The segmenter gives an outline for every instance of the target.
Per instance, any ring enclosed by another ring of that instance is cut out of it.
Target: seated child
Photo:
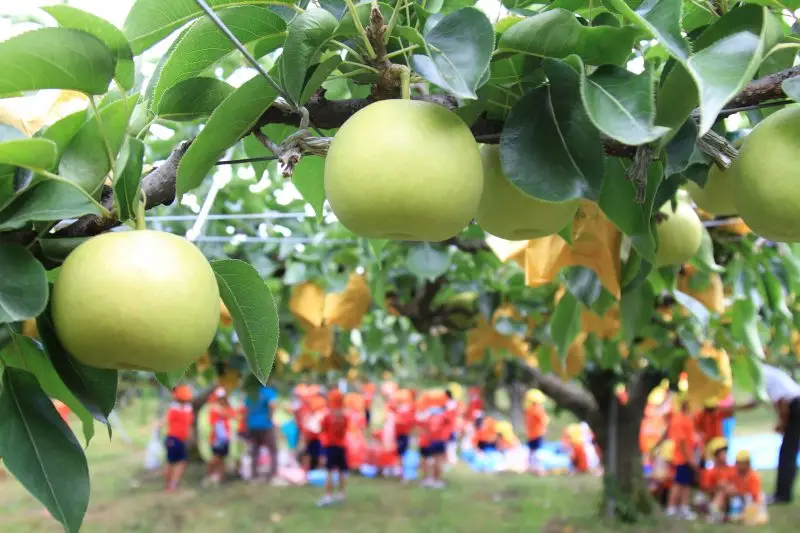
[[[699,484],[700,488],[706,496],[709,502],[714,502],[717,498],[719,494],[729,482],[734,469],[727,464],[727,440],[723,437],[716,437],[711,440],[707,447],[707,456],[712,460],[712,467],[702,470],[699,476]]]

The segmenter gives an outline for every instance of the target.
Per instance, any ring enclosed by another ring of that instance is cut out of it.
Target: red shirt
[[[702,439],[705,445],[713,438],[723,436],[723,421],[728,418],[734,415],[732,409],[723,409],[721,408],[710,411],[703,410],[696,415],[694,421],[695,427],[697,432]]]
[[[230,438],[230,420],[235,417],[235,411],[230,407],[224,407],[213,403],[210,408],[210,414],[209,412],[211,428],[210,438],[213,443],[215,440],[216,434],[216,430],[218,423],[222,424],[226,435]]]
[[[166,416],[167,436],[175,438],[182,441],[186,441],[189,437],[194,420],[194,414],[191,405],[187,404],[183,405],[175,402],[169,409]]]
[[[684,446],[689,453],[693,453],[696,437],[693,422],[689,416],[679,412],[674,412],[671,417],[668,430],[669,438],[673,441],[675,446],[673,458],[674,465],[681,465],[689,463],[692,458],[684,455]]]
[[[412,432],[415,422],[415,414],[413,408],[407,404],[400,404],[395,409],[395,433],[399,436],[407,436]]]
[[[326,446],[345,447],[348,427],[348,417],[343,409],[335,409],[326,413],[322,420],[321,427],[321,432]]]
[[[467,417],[470,421],[474,421],[483,411],[484,407],[484,403],[481,397],[475,396],[470,398],[467,411]]]

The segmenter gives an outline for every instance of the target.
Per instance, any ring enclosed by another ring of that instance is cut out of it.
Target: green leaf
[[[622,334],[626,343],[632,344],[634,340],[649,323],[655,306],[655,294],[651,285],[645,282],[634,289],[623,293],[620,303]]]
[[[137,0],[130,10],[123,26],[123,30],[130,42],[133,52],[137,55],[165,38],[182,25],[203,14],[202,10],[194,0]],[[226,6],[242,4],[242,0],[208,0],[208,4],[217,10]],[[291,8],[296,11],[300,10],[290,2],[262,1],[258,3]]]
[[[77,217],[87,214],[101,215],[99,209],[73,186],[62,182],[48,180],[39,183],[8,205],[0,214],[0,231],[4,231],[22,228],[28,221],[53,221]]]
[[[155,114],[164,120],[183,121],[192,121],[209,115],[235,90],[230,85],[221,80],[205,77],[198,77],[184,80],[168,88],[161,97],[155,110]]]
[[[133,55],[127,40],[123,33],[115,26],[104,19],[68,5],[55,5],[41,8],[54,18],[61,27],[70,28],[86,32],[98,38],[116,57],[115,78],[121,87],[126,90],[132,89],[134,82],[134,70]]]
[[[762,60],[777,41],[780,31],[775,20],[766,8],[746,6],[731,10],[709,27],[693,42],[694,52],[690,55],[690,45],[682,35],[680,24],[681,0],[650,0],[635,12],[621,0],[610,1],[624,15],[650,32],[678,62],[667,76],[659,95],[656,123],[673,128],[679,127],[689,115],[694,107],[699,105],[701,117],[698,134],[703,135],[711,128],[720,110],[753,78]]]
[[[707,229],[703,228],[703,231],[700,248],[691,261],[705,270],[720,273],[725,271],[725,269],[717,264],[714,258],[713,249],[713,242]]]
[[[49,139],[37,138],[28,138],[24,139],[14,140],[0,142],[0,164],[7,164],[26,168],[39,171],[51,169],[55,164],[57,156],[57,147],[55,143]]]
[[[42,250],[42,255],[46,258],[58,263],[63,262],[70,253],[81,244],[87,241],[89,237],[59,237],[55,238],[40,238],[38,242]],[[48,271],[49,275],[52,271]]]
[[[475,91],[487,80],[484,76],[488,69],[494,47],[494,29],[484,13],[474,8],[463,8],[443,17],[431,30],[426,32],[424,36],[426,46],[429,55],[413,55],[411,59],[411,67],[425,79],[460,98],[478,99]]]
[[[564,284],[568,291],[585,306],[590,309],[600,300],[603,290],[599,277],[593,269],[581,266],[572,266],[563,270]]]
[[[140,199],[140,185],[145,147],[142,141],[134,137],[129,137],[123,150],[126,154],[121,153],[118,160],[117,169],[118,174],[115,178],[113,186],[115,201],[117,208],[118,218],[123,221],[135,218],[137,206]],[[119,165],[124,162],[124,166]]]
[[[692,157],[696,150],[698,134],[697,125],[693,118],[689,118],[684,123],[672,137],[665,147],[667,157],[666,176],[668,177],[686,170],[691,163]]]
[[[82,110],[66,116],[46,128],[41,134],[41,138],[48,139],[56,144],[57,157],[55,162],[49,169],[54,171],[57,170],[57,164],[66,148],[85,122],[88,115],[88,110]]]
[[[632,27],[614,28],[606,26],[597,27],[583,26],[572,12],[562,9],[553,9],[542,13],[528,17],[513,25],[502,34],[497,46],[498,52],[517,52],[540,57],[562,59],[572,54],[577,54],[585,62],[592,65],[612,64],[623,65],[631,54],[635,40],[640,32]]]
[[[341,56],[337,55],[333,55],[318,65],[309,79],[304,88],[299,103],[302,105],[306,104],[326,80],[331,73],[341,64],[342,60]]]
[[[578,299],[573,296],[571,292],[566,291],[556,305],[555,309],[549,324],[550,336],[555,345],[562,363],[564,363],[566,359],[569,347],[579,334],[581,326],[581,315],[582,307]]]
[[[161,385],[168,389],[172,389],[179,384],[180,380],[184,374],[186,370],[179,370],[181,371],[167,372],[158,372],[154,374],[157,379]]]
[[[49,397],[57,399],[64,403],[81,420],[85,439],[87,446],[94,434],[94,427],[92,415],[69,390],[58,375],[50,360],[34,340],[23,336],[15,335],[10,343],[2,353],[2,360],[5,365],[29,372],[34,375],[45,392]]]
[[[207,16],[195,21],[181,36],[164,64],[153,93],[153,108],[158,110],[162,97],[168,89],[180,82],[201,75],[228,55],[236,50],[235,46]],[[225,9],[219,13],[219,17],[232,33],[244,44],[268,37],[285,34],[286,24],[278,15],[261,6],[239,6]]]
[[[139,94],[128,97],[114,102],[99,110],[99,117],[95,115],[86,122],[70,142],[64,152],[59,163],[59,175],[76,183],[86,191],[93,194],[99,190],[111,168],[108,151],[115,159],[125,139],[127,126]]]
[[[601,208],[611,221],[625,234],[631,237],[633,246],[640,255],[650,263],[654,262],[656,245],[651,228],[651,218],[656,194],[663,177],[663,166],[657,162],[651,163],[648,169],[647,181],[644,202],[640,203],[636,201],[636,188],[632,181],[628,179],[626,166],[621,158],[608,158],[606,165],[606,172],[598,202]]]
[[[90,482],[87,461],[79,443],[70,429],[57,412],[52,403],[31,374],[14,368],[6,368],[2,379],[3,386],[0,395],[0,454],[6,467],[33,496],[43,503],[53,517],[63,524],[68,533],[78,533],[88,505],[90,490]]]
[[[222,300],[229,310],[233,319],[235,329],[252,371],[261,383],[266,383],[272,368],[279,338],[279,323],[277,310],[269,288],[253,267],[245,262],[233,259],[212,261],[211,265],[215,273],[219,287]]]
[[[237,89],[214,110],[203,129],[188,148],[179,165],[177,175],[177,198],[199,186],[222,154],[250,130],[262,114],[273,102],[277,95],[275,90],[262,76],[256,76]]]
[[[435,249],[427,243],[423,243],[413,247],[408,254],[407,263],[409,270],[417,276],[421,278],[432,280],[444,274],[450,268],[450,257],[446,252]]]
[[[36,317],[44,310],[48,299],[48,290],[45,270],[41,263],[23,246],[9,242],[0,242],[0,302],[0,324],[16,322]]]
[[[316,156],[304,156],[295,167],[292,177],[292,182],[304,199],[313,209],[316,215],[317,220],[321,222],[323,217],[323,205],[326,197],[325,193],[323,175],[325,162],[324,158]]]
[[[677,290],[673,291],[673,295],[678,303],[689,311],[705,330],[708,325],[710,318],[710,313],[706,307],[700,302],[687,294]]]
[[[300,101],[306,77],[307,68],[312,64],[324,45],[335,33],[338,23],[335,17],[323,9],[313,9],[305,12],[295,18],[288,27],[288,34],[284,45],[280,63],[280,71],[283,89],[296,102]]]
[[[109,369],[101,369],[87,366],[73,358],[62,346],[56,335],[49,307],[37,317],[37,328],[45,350],[53,366],[63,382],[67,387],[80,401],[96,420],[108,425],[108,416],[113,409],[116,402],[118,378],[118,371]]]
[[[651,142],[665,135],[671,129],[653,125],[654,113],[654,99],[652,74],[649,69],[644,74],[636,75],[622,68],[611,65],[605,65],[598,68],[591,76],[582,77],[581,94],[588,115],[597,128],[606,135],[626,144],[635,146]]]
[[[579,76],[568,64],[554,60],[545,60],[545,68],[550,84],[530,92],[520,99],[512,109],[502,131],[500,143],[503,170],[511,182],[525,193],[543,200],[557,202],[581,197],[596,198],[601,189],[604,171],[604,155],[600,135],[583,109],[579,88]]]
[[[785,80],[782,84],[782,88],[788,97],[800,103],[800,77],[796,77]]]
[[[43,28],[24,33],[1,42],[0,47],[0,94],[41,89],[69,89],[91,94],[103,94],[107,92],[109,84],[114,75],[115,56],[102,42],[92,35],[81,31],[65,28]]]

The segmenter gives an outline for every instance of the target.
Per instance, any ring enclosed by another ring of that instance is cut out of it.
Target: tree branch
[[[573,383],[563,381],[554,374],[544,374],[538,369],[525,364],[521,366],[522,373],[521,380],[539,389],[555,401],[557,405],[570,411],[580,420],[591,421],[598,413],[598,406],[594,398],[583,388]]]
[[[351,115],[375,101],[374,98],[337,100],[327,100],[322,90],[312,97],[306,105],[312,123],[318,128],[327,129],[339,128]],[[183,143],[173,151],[168,160],[142,180],[142,187],[147,197],[147,209],[159,205],[168,205],[174,200],[177,166],[191,141]],[[780,84],[787,79],[800,75],[800,66],[795,66],[752,82],[738,95],[730,101],[726,107],[740,107],[786,96]],[[69,237],[92,236],[106,231],[119,224],[117,219],[105,219],[92,215],[86,215],[68,227],[56,233],[57,237]],[[476,138],[482,142],[497,143],[504,123],[482,116],[472,124],[471,129]],[[258,128],[271,124],[300,125],[300,115],[272,106],[261,116],[256,126]],[[637,149],[606,138],[604,142],[605,153],[610,156],[632,158]],[[452,109],[457,107],[456,99],[448,95],[436,94],[417,97],[413,99],[427,101]],[[111,209],[113,205],[111,190],[105,190],[101,200],[105,207]],[[459,242],[448,242],[467,252],[486,248],[482,246],[472,247]]]

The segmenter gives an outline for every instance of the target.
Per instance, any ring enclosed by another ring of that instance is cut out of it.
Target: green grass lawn
[[[448,475],[449,489],[436,492],[387,480],[352,479],[347,502],[334,508],[318,509],[315,504],[321,490],[308,487],[277,488],[234,481],[218,489],[199,489],[203,466],[193,466],[187,474],[182,494],[168,495],[162,493],[159,473],[143,473],[142,466],[144,445],[149,435],[149,426],[137,423],[146,417],[135,407],[124,416],[134,443],[126,445],[116,438],[110,442],[99,431],[88,450],[92,478],[92,498],[83,531],[87,533],[117,533],[128,532],[159,533],[316,532],[325,533],[508,532],[593,533],[630,532],[704,533],[720,530],[738,532],[746,528],[659,521],[624,528],[597,518],[600,479],[590,477],[563,477],[535,478],[525,475],[481,475],[459,468]],[[13,478],[9,477],[0,482],[0,533],[61,532],[59,525],[45,514],[41,506],[21,488]],[[781,533],[796,529],[800,519],[800,502],[793,506],[772,511],[771,524],[757,530],[767,533]],[[773,421],[767,412],[756,412],[740,419],[739,426],[743,433],[767,430]],[[773,473],[765,473],[765,487],[771,488],[774,482]]]

